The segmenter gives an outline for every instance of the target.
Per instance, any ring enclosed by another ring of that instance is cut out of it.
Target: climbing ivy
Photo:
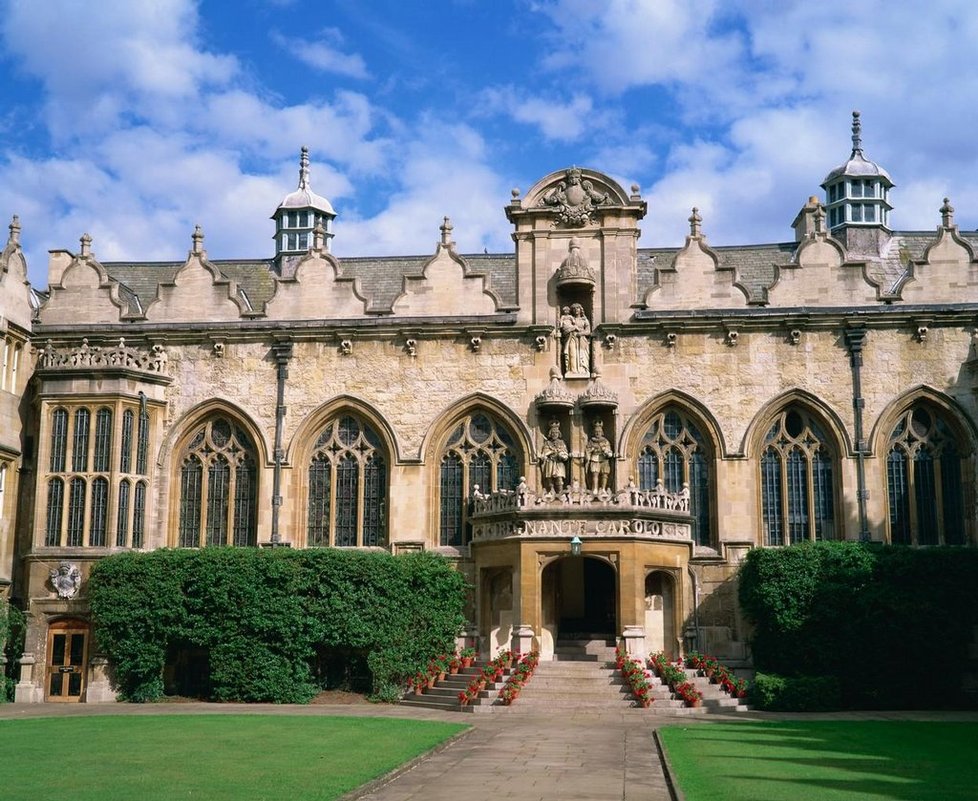
[[[308,702],[320,688],[317,666],[325,654],[365,660],[375,697],[393,698],[403,680],[424,665],[432,654],[450,650],[465,620],[462,613],[466,587],[463,578],[444,558],[424,553],[396,556],[382,553],[327,549],[290,550],[284,549],[210,548],[199,550],[160,550],[145,554],[129,553],[110,556],[94,565],[88,587],[97,646],[111,661],[121,696],[132,701],[153,701],[164,694],[164,669],[179,649],[193,649],[206,656],[206,696],[214,700],[291,703]]]

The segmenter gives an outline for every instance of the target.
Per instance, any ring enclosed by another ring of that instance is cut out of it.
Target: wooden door
[[[89,627],[84,621],[68,620],[52,624],[49,629],[47,652],[47,667],[46,700],[53,702],[80,702],[83,696],[86,682]]]

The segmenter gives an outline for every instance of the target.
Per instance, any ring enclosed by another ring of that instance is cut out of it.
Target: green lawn
[[[183,798],[204,801],[318,801],[335,798],[417,756],[467,727],[462,725],[386,718],[226,714],[222,715],[140,715],[0,720],[0,797],[7,801],[66,798],[78,801],[178,801]]]
[[[799,721],[770,723],[723,723],[665,727],[659,732],[671,765],[687,801],[878,801],[889,799],[896,801],[974,801],[978,796],[978,723],[942,723],[899,721]]]

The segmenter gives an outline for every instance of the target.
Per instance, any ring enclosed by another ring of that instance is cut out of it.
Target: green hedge
[[[913,548],[854,542],[820,542],[775,549],[753,549],[747,556],[739,574],[739,595],[742,609],[755,628],[751,643],[756,669],[788,677],[833,676],[841,688],[843,704],[850,707],[889,708],[960,706],[968,702],[962,692],[963,674],[970,669],[968,650],[978,618],[978,550],[961,548]]]
[[[787,677],[758,672],[750,686],[748,703],[754,708],[762,710],[796,712],[802,711],[811,712],[837,711],[843,707],[841,686],[838,678],[831,676],[807,676]]]
[[[89,582],[89,596],[98,648],[110,659],[121,695],[132,702],[158,699],[163,693],[163,675],[168,653],[180,646],[202,649],[207,655],[210,695],[213,700],[291,703],[307,702],[318,690],[313,665],[322,651],[366,653],[375,697],[393,699],[403,679],[421,667],[433,654],[451,650],[464,621],[465,580],[445,559],[429,554],[394,555],[334,549],[287,550],[281,549],[209,548],[200,550],[166,550],[110,556],[94,565]]]
[[[23,653],[26,629],[26,620],[24,614],[20,609],[5,601],[0,598],[0,651],[6,658],[6,665],[0,672],[0,703],[12,701],[19,671],[19,659]]]

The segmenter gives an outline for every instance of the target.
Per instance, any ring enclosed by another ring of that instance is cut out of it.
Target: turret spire
[[[298,189],[303,190],[307,190],[310,188],[309,183],[309,151],[307,146],[301,146]]]
[[[852,140],[853,148],[850,158],[863,157],[861,138],[861,128],[860,113],[857,109],[852,112]]]

